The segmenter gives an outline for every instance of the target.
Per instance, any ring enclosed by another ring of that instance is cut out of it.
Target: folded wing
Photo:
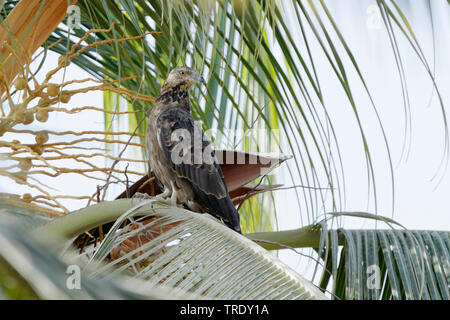
[[[232,202],[229,196],[222,171],[215,155],[212,147],[200,126],[196,124],[190,113],[178,108],[169,108],[159,115],[157,123],[157,133],[159,145],[170,168],[173,170],[177,177],[184,179],[189,182],[194,191],[195,197],[194,201],[202,207],[209,213],[221,219],[229,226],[240,233],[239,215]]]

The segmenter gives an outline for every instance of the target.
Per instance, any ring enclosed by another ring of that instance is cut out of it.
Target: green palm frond
[[[323,290],[328,290],[334,299],[352,299],[375,300],[385,299],[436,300],[449,300],[450,266],[450,232],[440,231],[408,230],[364,230],[328,229],[326,223],[322,223],[295,230],[251,234],[247,236],[269,250],[288,248],[314,248],[321,258],[322,274],[318,285]],[[375,218],[390,223],[391,219],[372,216]]]
[[[371,230],[341,230],[333,231],[330,240],[331,244],[327,253],[329,271],[335,280],[333,294],[340,299],[393,299],[400,300],[404,299],[413,300],[423,299],[428,300],[449,300],[450,264],[450,251],[449,232],[427,231]],[[336,232],[342,233],[346,239],[339,256]],[[325,289],[328,284],[329,274],[324,273],[320,286]]]

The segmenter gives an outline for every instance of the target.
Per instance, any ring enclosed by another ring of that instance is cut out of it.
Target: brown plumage
[[[209,213],[222,220],[228,226],[236,231],[241,233],[238,213],[229,196],[222,171],[212,148],[200,126],[196,123],[190,113],[189,90],[198,81],[204,82],[203,78],[193,69],[186,67],[178,67],[171,71],[163,85],[149,116],[146,137],[146,144],[150,168],[163,187],[164,191],[161,197],[165,198],[169,197],[174,203],[183,204],[193,211]]]

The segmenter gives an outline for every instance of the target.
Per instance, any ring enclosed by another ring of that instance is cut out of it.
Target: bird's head
[[[175,67],[168,75],[164,83],[163,87],[169,87],[167,86],[173,87],[178,86],[183,89],[187,90],[191,88],[195,84],[198,82],[206,83],[204,79],[198,72],[191,68],[184,66],[180,67]]]

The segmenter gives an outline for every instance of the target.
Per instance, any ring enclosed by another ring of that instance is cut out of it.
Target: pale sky
[[[441,182],[432,179],[438,168],[443,155],[445,132],[439,101],[435,92],[430,103],[432,83],[423,66],[406,41],[397,33],[397,38],[406,75],[411,107],[412,136],[409,158],[399,163],[404,139],[404,109],[399,76],[390,44],[384,25],[373,22],[373,5],[376,1],[347,1],[344,9],[341,1],[325,1],[339,28],[356,58],[377,107],[388,138],[394,166],[395,188],[394,219],[409,229],[450,230],[450,170],[440,174]],[[349,104],[323,56],[317,53],[316,62],[328,112],[334,120],[343,158],[346,183],[346,211],[367,211],[367,185],[364,155],[361,148],[361,142]],[[366,95],[354,71],[348,73],[349,79],[357,104],[369,142],[377,176],[378,202],[378,214],[391,217],[392,209],[391,184],[383,139]],[[450,100],[450,24],[450,8],[446,0],[431,1],[435,32],[435,76],[447,113]],[[401,6],[410,22],[429,64],[433,67],[433,46],[430,21],[424,1],[410,1],[410,6]],[[276,192],[279,225],[281,229],[290,229],[300,226],[300,221],[293,191]],[[295,268],[303,258],[291,251],[280,251],[280,258]],[[346,217],[344,226],[348,228],[374,228],[374,223]],[[345,65],[349,71],[352,67],[347,60]],[[387,228],[383,224],[378,223],[378,228]],[[313,52],[321,52],[313,46]]]

